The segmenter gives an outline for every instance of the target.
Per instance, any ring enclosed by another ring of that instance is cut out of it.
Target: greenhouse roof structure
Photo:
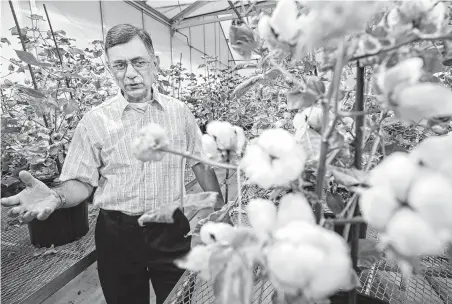
[[[259,8],[264,10],[273,8],[277,1],[228,1],[224,0],[208,1],[186,1],[182,0],[176,1],[154,1],[133,1],[144,10],[146,10],[165,23],[169,25],[175,30],[187,27],[240,18],[247,15],[248,10]]]

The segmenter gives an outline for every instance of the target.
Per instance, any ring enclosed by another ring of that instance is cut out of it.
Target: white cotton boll
[[[192,248],[188,254],[183,258],[175,261],[175,265],[181,269],[185,269],[196,272],[199,272],[201,277],[205,280],[209,280],[210,278],[209,264],[210,258],[215,248],[211,245],[206,246],[204,245],[199,245]]]
[[[236,139],[234,147],[235,152],[239,155],[241,155],[243,151],[246,141],[246,137],[244,131],[241,127],[235,126],[233,128],[235,131],[236,135]]]
[[[293,121],[293,125],[296,130],[299,130],[305,128],[308,124],[307,119],[308,121],[308,118],[305,113],[304,113],[300,112],[302,113],[297,113],[294,117]]]
[[[413,84],[419,81],[422,74],[422,68],[424,64],[424,60],[418,57],[414,57],[412,58],[406,59],[400,62],[396,65],[386,70],[381,73],[377,74],[377,83],[380,89],[386,94],[392,94],[395,88],[402,83],[407,84]]]
[[[211,159],[216,161],[220,161],[222,159],[220,151],[218,149],[217,144],[214,138],[211,136],[207,134],[203,134],[202,139],[203,150],[206,156]]]
[[[452,187],[451,182],[442,175],[429,169],[423,169],[413,183],[408,199],[408,204],[412,207],[431,225],[436,229],[445,229],[452,232]]]
[[[277,208],[274,203],[268,200],[264,199],[252,199],[248,204],[246,208],[247,210],[247,215],[251,225],[255,230],[261,232],[270,233],[274,226],[276,219]]]
[[[331,255],[341,255],[341,254],[347,257],[349,256],[349,247],[347,243],[344,238],[335,232],[330,230],[328,230],[319,226],[319,229],[321,229],[321,237],[319,237],[319,239],[322,243],[323,247],[326,248],[326,252]]]
[[[281,198],[279,205],[277,216],[277,225],[280,227],[294,221],[304,221],[308,223],[315,224],[315,219],[313,211],[311,206],[306,198],[300,193],[290,193]]]
[[[310,282],[309,287],[304,290],[307,296],[313,299],[324,299],[339,291],[341,289],[351,289],[351,282],[353,279],[352,265],[350,257],[344,254],[333,254],[330,255],[317,265],[313,278]]]
[[[397,209],[401,207],[400,203],[396,199],[395,195],[389,187],[383,186],[375,186],[368,189],[363,190],[360,196],[359,201],[360,208],[364,219],[371,226],[379,230],[384,230],[389,221],[396,211]]]
[[[149,161],[159,161],[163,159],[165,152],[158,150],[169,145],[169,140],[164,129],[158,124],[151,123],[142,128],[138,133],[137,137],[133,140],[132,145],[132,151],[135,157],[139,160],[144,162]]]
[[[212,136],[216,141],[218,148],[222,150],[233,150],[236,142],[236,133],[233,127],[233,125],[228,122],[216,121],[212,121],[207,125],[206,129],[208,134]]]
[[[300,113],[305,117],[308,124],[311,128],[317,131],[321,130],[322,126],[323,112],[322,108],[317,106],[313,106],[305,109]]]
[[[302,243],[306,243],[313,244],[322,245],[322,241],[318,239],[321,233],[316,225],[313,225],[303,221],[295,221],[287,224],[273,231],[273,239],[280,241],[285,241],[290,242],[295,244]]]
[[[297,25],[298,9],[295,0],[280,0],[277,4],[275,9],[270,19],[270,23],[274,31],[278,36],[278,40],[289,43],[293,43],[299,34],[300,33],[300,29]]]
[[[324,254],[322,251],[314,247],[308,246],[304,246],[300,249],[296,246],[288,242],[278,242],[271,246],[267,254],[268,268],[270,272],[270,278],[275,279],[280,287],[289,292],[302,288],[307,285],[316,267],[320,263],[316,262],[323,260]]]
[[[260,37],[264,39],[274,39],[274,36],[271,29],[270,20],[270,16],[266,15],[263,15],[260,19],[258,25],[258,32]]]
[[[230,243],[235,235],[235,231],[234,227],[228,224],[224,223],[207,222],[207,223],[203,225],[200,231],[200,237],[202,242],[207,245],[215,243]]]
[[[419,167],[415,161],[411,158],[410,158],[408,153],[400,152],[395,152],[386,158],[370,172],[368,182],[372,185],[386,185],[392,189],[398,200],[405,202],[407,198],[408,192],[413,181],[418,172]]]
[[[257,141],[259,146],[260,146],[269,154],[274,157],[279,157],[284,156],[291,153],[296,145],[296,142],[293,136],[287,131],[283,129],[270,129],[264,131],[259,137]]]
[[[407,256],[436,255],[442,252],[444,244],[435,231],[418,213],[407,208],[401,208],[393,217],[387,226],[385,232],[381,237],[382,244],[391,244],[394,249],[400,254]]]
[[[295,180],[299,178],[303,172],[306,161],[306,156],[301,146],[297,146],[294,150],[292,154],[278,158],[276,158],[271,161],[272,170],[273,186],[284,186]]]
[[[245,174],[248,178],[250,184],[256,184],[260,187],[266,189],[270,188],[274,182],[274,178],[272,174],[271,158],[267,153],[263,151],[261,147],[255,144],[251,144],[247,146],[244,156],[241,160],[240,166]]]

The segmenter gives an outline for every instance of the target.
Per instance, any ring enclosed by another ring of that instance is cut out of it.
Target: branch
[[[362,59],[378,55],[395,50],[405,45],[410,44],[416,42],[425,41],[446,40],[452,40],[452,35],[450,34],[446,34],[448,35],[433,37],[419,37],[417,36],[415,37],[399,43],[393,46],[386,49],[380,50],[376,52],[368,53],[363,55],[351,57],[349,61],[361,60]]]
[[[159,150],[178,155],[188,158],[196,160],[208,165],[221,168],[228,169],[232,169],[237,170],[237,166],[222,163],[213,161],[196,156],[191,154],[187,152],[183,152],[172,149],[173,148],[165,147],[167,148],[163,148],[159,149]]]

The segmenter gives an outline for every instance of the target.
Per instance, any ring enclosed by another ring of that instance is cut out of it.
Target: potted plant
[[[24,188],[18,178],[18,173],[22,170],[28,170],[34,176],[49,186],[53,186],[57,182],[74,130],[85,112],[94,106],[99,104],[113,93],[113,84],[107,76],[105,68],[101,61],[102,49],[102,42],[98,40],[92,42],[92,47],[81,50],[73,45],[75,39],[68,37],[64,30],[44,31],[39,30],[39,23],[45,21],[43,17],[35,14],[30,16],[33,23],[33,29],[21,29],[20,34],[14,26],[10,32],[24,42],[27,51],[16,50],[18,58],[11,58],[8,68],[11,74],[22,76],[20,81],[10,81],[7,76],[0,85],[2,108],[1,125],[2,137],[2,179],[1,184],[3,197],[16,194]],[[34,220],[28,224],[31,242],[35,246],[61,245],[72,241],[86,234],[88,230],[88,201],[75,207],[57,210],[45,221]],[[10,43],[6,38],[2,38],[3,47],[8,47]],[[31,72],[32,80],[28,78]]]

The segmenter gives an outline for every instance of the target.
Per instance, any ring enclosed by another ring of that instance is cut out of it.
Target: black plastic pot
[[[85,201],[75,207],[59,209],[51,214],[48,219],[41,221],[36,219],[28,223],[28,227],[31,244],[37,247],[50,247],[51,245],[58,246],[64,245],[79,239],[85,235],[86,235],[89,230],[88,211],[88,201]]]
[[[359,304],[389,304],[389,302],[373,297],[364,294],[358,293],[357,292],[356,299],[356,303]],[[330,297],[331,304],[349,304],[349,293],[346,292],[342,292]]]
[[[85,235],[86,235],[89,230],[88,211],[88,205],[92,200],[93,194],[87,200],[76,206],[71,208],[66,208],[57,210],[50,215],[48,219],[41,221],[36,219],[28,223],[28,227],[31,244],[37,247],[50,247],[51,245],[58,246],[64,245],[79,239]],[[11,187],[2,187],[1,197],[6,197],[14,195],[22,191],[25,187],[22,183],[18,183]],[[56,185],[53,178],[51,179],[44,179],[42,180],[47,186],[52,187]]]

